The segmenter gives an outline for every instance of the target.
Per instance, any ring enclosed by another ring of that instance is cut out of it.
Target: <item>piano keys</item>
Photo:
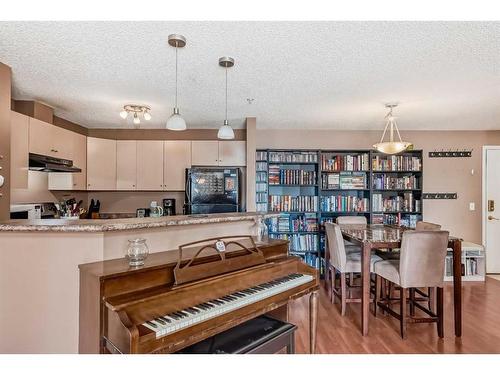
[[[253,240],[240,236],[235,240],[231,238],[220,238],[227,247],[218,253],[217,245],[210,246],[211,240],[204,241],[204,245],[188,244],[193,246],[177,250],[151,254],[143,268],[130,269],[125,259],[120,259],[81,265],[80,320],[80,333],[79,352],[84,353],[172,353],[256,317],[267,313],[283,320],[287,320],[287,307],[290,300],[309,294],[311,301],[310,317],[311,337],[311,351],[314,352],[317,296],[319,278],[317,270],[304,264],[299,258],[287,255],[287,241],[271,240],[266,244],[255,246]]]

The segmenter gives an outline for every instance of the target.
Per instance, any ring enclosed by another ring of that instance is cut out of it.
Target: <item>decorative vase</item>
[[[133,267],[143,266],[145,260],[149,254],[149,249],[146,243],[146,239],[140,238],[136,238],[138,239],[128,240],[127,256],[126,256],[129,260],[129,265]]]

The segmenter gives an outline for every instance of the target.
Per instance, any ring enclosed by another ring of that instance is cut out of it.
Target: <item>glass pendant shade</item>
[[[126,119],[128,115],[128,112],[125,110],[124,110],[120,112],[120,116],[122,119]]]
[[[404,151],[412,145],[410,142],[406,142],[402,141],[400,133],[396,123],[395,118],[392,114],[392,111],[396,104],[385,105],[390,108],[389,112],[386,116],[387,121],[380,141],[372,146],[378,151],[385,154],[396,154]],[[383,141],[386,134],[389,128],[389,141]],[[394,140],[394,131],[397,135],[399,140]]]
[[[180,116],[178,108],[174,108],[174,112],[169,118],[167,122],[166,127],[168,130],[181,131],[186,130],[187,126],[185,120]]]
[[[219,128],[217,136],[220,139],[229,140],[234,139],[234,132],[231,126],[229,125],[227,120],[225,120],[223,125]]]
[[[144,112],[143,116],[146,121],[150,121],[152,117],[150,113],[148,112]]]

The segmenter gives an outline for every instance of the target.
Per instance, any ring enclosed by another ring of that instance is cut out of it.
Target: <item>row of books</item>
[[[256,185],[256,191],[259,192],[266,192],[267,190],[267,183],[263,182],[257,182]]]
[[[479,274],[478,264],[478,260],[474,258],[466,258],[464,264],[463,262],[461,266],[462,276],[473,276]],[[453,276],[453,257],[450,253],[445,259],[445,276]]]
[[[269,237],[272,238],[283,239],[289,241],[289,251],[299,252],[303,252],[318,251],[318,234],[270,234]]]
[[[303,259],[306,264],[320,270],[321,274],[324,274],[324,259],[323,259],[315,254],[311,253],[308,253],[304,254],[300,254],[299,256]]]
[[[421,206],[421,201],[414,198],[413,193],[409,192],[405,192],[402,196],[397,196],[385,197],[380,193],[374,193],[372,197],[372,210],[375,212],[391,212],[395,211],[410,212],[420,212]]]
[[[288,232],[307,231],[312,232],[318,230],[318,221],[315,213],[311,214],[306,213],[292,217],[289,215],[282,215],[278,217],[272,218],[269,219],[269,230],[272,232]]]
[[[321,197],[320,204],[320,208],[322,212],[364,212],[368,211],[369,207],[369,198],[362,198],[355,196],[337,195],[332,196],[325,196]]]
[[[264,171],[257,171],[256,174],[256,182],[267,182],[267,173]]]
[[[280,212],[281,211],[305,211],[312,212],[317,211],[318,207],[318,196],[301,196],[279,195],[281,196],[273,195],[269,195],[269,201],[270,211]]]
[[[268,211],[267,207],[267,203],[256,203],[256,211],[259,212],[266,212]]]
[[[372,219],[373,224],[381,224],[396,225],[403,226],[411,228],[415,228],[417,221],[421,220],[420,215],[411,214],[397,213],[395,214],[374,214]]]
[[[282,169],[277,165],[273,165],[269,167],[269,184],[293,184],[308,185],[312,185],[316,184],[316,171],[311,171],[295,169]]]
[[[384,156],[376,155],[372,160],[372,169],[375,171],[420,171],[422,166],[420,158],[415,156],[407,155],[398,155]]]
[[[269,151],[269,162],[283,162],[312,163],[316,163],[318,160],[317,152],[302,152],[296,151],[298,152],[278,151]]]
[[[354,172],[352,173],[334,173],[322,174],[322,189],[367,189],[366,177],[366,173],[360,172]]]
[[[262,161],[260,162],[256,162],[256,171],[263,171],[267,172],[267,162],[262,162]]]
[[[265,192],[257,192],[256,195],[256,202],[261,203],[266,203],[267,201],[267,193]]]
[[[420,183],[419,184],[420,179],[413,175],[409,176],[405,176],[399,177],[392,175],[381,174],[373,176],[373,188],[376,189],[419,189]]]
[[[322,155],[322,159],[321,163],[323,171],[369,171],[369,154],[361,154],[359,155],[340,155],[332,156]]]
[[[267,151],[256,151],[256,161],[267,161]]]

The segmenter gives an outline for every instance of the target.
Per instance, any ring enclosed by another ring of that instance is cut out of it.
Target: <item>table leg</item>
[[[310,327],[309,325],[310,341],[310,354],[315,354],[316,344],[317,322],[318,297],[318,293],[319,292],[315,291],[310,294],[309,305],[309,321]]]
[[[362,282],[361,311],[362,335],[366,336],[368,333],[369,316],[370,294],[370,271],[371,251],[371,247],[369,243],[364,243],[362,248],[361,257],[361,284]]]
[[[455,335],[457,337],[461,337],[462,333],[462,288],[461,251],[461,240],[453,240],[453,278],[454,300],[454,313]]]

